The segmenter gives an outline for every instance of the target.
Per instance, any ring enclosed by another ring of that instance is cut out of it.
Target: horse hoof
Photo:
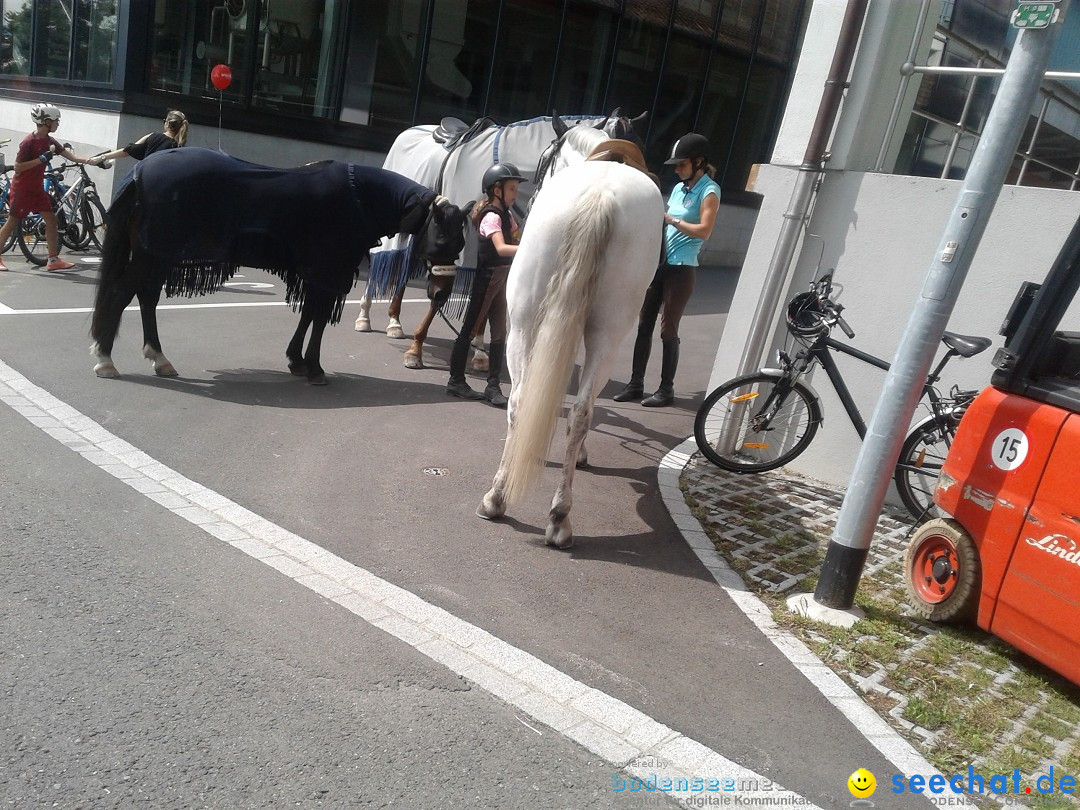
[[[308,382],[310,385],[321,386],[327,385],[328,383],[325,373],[319,372],[318,374],[308,377]]]
[[[372,331],[370,320],[366,318],[358,318],[354,324],[354,331],[368,333]]]
[[[118,371],[110,361],[109,363],[100,363],[94,366],[95,373],[98,377],[105,378],[117,378],[120,376]]]
[[[571,530],[565,526],[557,527],[553,525],[549,525],[546,531],[545,538],[547,545],[560,549],[567,549],[571,547],[574,541]]]
[[[409,369],[424,369],[425,367],[421,356],[409,354],[405,354],[403,357],[404,366]]]
[[[289,362],[288,367],[290,374],[297,376],[307,376],[307,365],[301,361],[296,362]]]
[[[471,370],[478,372],[488,372],[490,365],[489,358],[486,353],[477,352],[470,364]]]
[[[481,503],[476,510],[476,515],[481,518],[487,520],[494,520],[505,516],[505,502],[495,497],[490,492],[484,496]]]
[[[405,335],[402,326],[392,325],[387,327],[386,332],[387,337],[394,339],[405,339]]]
[[[171,363],[167,363],[159,367],[155,368],[155,375],[162,377],[175,377],[179,376],[177,371]]]

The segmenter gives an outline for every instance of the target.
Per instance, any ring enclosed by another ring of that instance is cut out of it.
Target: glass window
[[[34,41],[31,75],[64,79],[68,78],[69,53],[71,42],[74,0],[55,0],[47,3],[37,3],[34,24]]]
[[[77,80],[108,83],[112,81],[116,50],[117,10],[115,0],[77,0],[76,5],[74,62],[71,77]]]
[[[379,0],[364,3],[361,9],[353,12],[346,63],[341,120],[362,125],[382,132],[397,133],[413,123],[419,65],[423,54],[422,45],[429,5],[421,0],[398,2]]]
[[[338,8],[344,0],[261,0],[258,21],[258,34],[255,44],[256,67],[253,105],[320,117],[329,116],[336,105],[331,82],[337,53],[334,36],[337,26],[332,23],[338,19]]]
[[[614,71],[608,97],[608,107],[619,107],[628,114],[636,115],[642,111],[650,110],[649,133],[664,128],[664,114],[652,108],[656,98],[657,84],[663,65],[664,48],[667,34],[669,8],[657,8],[661,5],[643,0],[627,0],[625,7],[625,15],[620,28]],[[665,147],[650,135],[646,158],[651,163],[660,160]],[[662,99],[659,106],[666,111],[668,99]]]
[[[487,106],[487,114],[502,124],[548,114],[548,105],[561,17],[561,5],[547,0],[509,0],[502,8],[499,35],[499,46],[495,58],[491,92]]]
[[[330,116],[337,104],[332,78],[337,60],[338,23],[345,0],[157,0],[154,10],[153,34],[149,86],[160,91],[211,98],[221,97],[235,103],[247,102],[247,86],[251,78],[251,102],[253,106],[318,117]],[[213,83],[212,70],[221,63],[231,70],[231,82],[220,92]]]
[[[112,81],[116,56],[117,0],[0,0],[0,14],[2,21],[0,32],[0,74],[29,75],[68,80],[108,83]]]
[[[693,41],[676,33],[669,46],[663,74],[660,83],[660,101],[655,112],[651,115],[650,140],[652,145],[648,157],[658,163],[663,163],[673,142],[687,132],[694,129],[703,89],[702,70],[708,62],[709,39]]]
[[[436,0],[433,4],[430,41],[422,86],[418,122],[434,123],[447,116],[454,116],[469,122],[481,116],[484,111],[499,14],[499,0]]]
[[[765,0],[728,0],[723,6],[717,33],[717,43],[742,53],[752,53],[759,12]]]
[[[572,114],[608,113],[604,108],[619,17],[616,0],[610,0],[604,8],[591,3],[573,2],[568,6],[560,45],[558,63],[555,68],[555,90],[552,100],[553,109]],[[637,115],[645,109],[624,108],[624,114]]]
[[[25,75],[30,74],[30,61],[32,34],[32,0],[0,0],[2,11],[2,29],[0,29],[0,71],[6,74]]]
[[[235,102],[241,100],[246,76],[248,38],[247,33],[253,22],[254,3],[241,0],[157,0],[154,10],[149,85],[152,89],[181,94],[217,98],[219,92],[212,83],[211,72],[219,63],[231,68],[231,82],[222,92],[223,98]]]

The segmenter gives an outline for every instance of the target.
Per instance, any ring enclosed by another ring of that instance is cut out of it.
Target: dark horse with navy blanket
[[[177,372],[161,352],[155,312],[163,287],[167,296],[204,294],[215,291],[242,266],[265,269],[285,281],[287,302],[301,310],[300,323],[286,350],[289,370],[316,385],[327,382],[319,358],[324,326],[339,321],[346,297],[356,281],[361,262],[382,236],[413,234],[416,254],[431,266],[452,264],[464,245],[465,214],[443,197],[395,172],[349,163],[326,161],[288,170],[251,164],[211,150],[190,147],[156,153],[141,161],[110,209],[91,330],[98,377],[119,376],[110,356],[123,311],[135,296],[139,299],[144,335],[144,354],[159,376],[175,376]],[[306,352],[302,348],[308,327],[312,329]]]

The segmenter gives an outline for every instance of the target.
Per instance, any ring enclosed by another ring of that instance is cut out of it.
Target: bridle
[[[564,144],[567,136],[574,127],[571,127],[553,140],[540,156],[534,175],[533,188],[529,203],[530,209],[533,201],[539,193],[545,179],[553,174],[554,166]],[[610,138],[635,140],[633,132],[633,121],[623,116],[616,116],[613,133],[607,133]],[[610,115],[593,128],[606,132],[611,117]]]

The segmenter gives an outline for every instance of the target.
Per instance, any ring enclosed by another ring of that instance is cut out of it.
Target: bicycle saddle
[[[980,353],[990,346],[992,342],[990,338],[975,336],[967,336],[946,331],[942,335],[943,343],[962,357],[968,358]]]

